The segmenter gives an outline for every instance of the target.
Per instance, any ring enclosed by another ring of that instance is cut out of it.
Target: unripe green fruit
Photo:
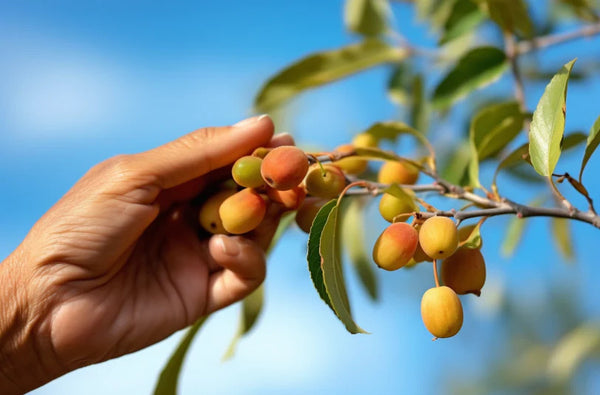
[[[384,230],[375,243],[373,250],[373,259],[378,266],[386,270],[396,270],[406,265],[412,257],[415,251],[418,241],[418,233],[411,225],[404,223],[393,223]]]
[[[423,223],[419,232],[419,243],[424,252],[430,257],[434,259],[444,259],[452,255],[455,251],[458,245],[458,232],[455,224],[449,217],[435,216],[428,219]]]
[[[303,187],[297,186],[291,189],[283,191],[271,188],[267,189],[267,195],[271,201],[278,203],[288,210],[296,210],[300,207],[304,200],[306,196],[306,192]]]
[[[379,204],[379,212],[386,221],[391,222],[399,215],[414,212],[418,212],[419,210],[412,197],[415,193],[410,190],[405,190],[407,196],[400,198],[389,193],[384,193],[381,198]],[[400,221],[404,222],[409,218],[407,217],[399,219]]]
[[[390,184],[394,183],[411,185],[417,182],[419,175],[419,169],[410,163],[401,161],[386,161],[381,167],[378,173],[378,182],[384,184]]]
[[[199,211],[199,217],[198,215],[199,222],[203,229],[213,234],[226,234],[228,233],[223,226],[219,213],[219,208],[223,202],[225,200],[236,192],[233,188],[227,190],[223,190],[216,193],[207,199],[202,205]]]
[[[307,197],[296,213],[295,218],[296,223],[299,227],[302,230],[306,233],[310,233],[310,229],[315,218],[318,212],[323,205],[327,203],[326,199],[315,197]]]
[[[352,145],[355,147],[364,148],[377,148],[378,146],[378,139],[371,134],[367,133],[360,133],[355,136],[352,141]]]
[[[472,293],[480,297],[482,287],[484,286],[486,277],[486,270],[484,258],[479,249],[460,248],[451,256],[443,261],[441,269],[441,275],[443,283],[454,290],[458,294],[463,294]]]
[[[272,150],[264,157],[261,168],[261,173],[264,180],[270,187],[280,190],[286,190],[291,189],[300,184],[304,178],[308,170],[309,164],[306,154],[300,149],[294,146],[280,146]]]
[[[237,184],[243,187],[252,188],[257,188],[261,187],[265,184],[261,174],[262,159],[255,156],[245,156],[238,159],[234,164],[232,168],[232,177]]]
[[[223,201],[219,208],[219,213],[224,229],[228,232],[234,234],[241,234],[246,233],[256,228],[262,221],[266,213],[267,206],[265,199],[254,190],[248,188],[240,191],[232,195]]]
[[[357,175],[364,172],[368,165],[368,161],[359,157],[347,157],[334,162],[334,164],[346,173],[346,174]],[[347,153],[353,151],[354,147],[350,144],[346,144],[338,147],[334,150],[341,153]]]
[[[444,338],[451,337],[457,334],[462,327],[463,319],[463,312],[460,300],[454,291],[450,288],[446,286],[431,288],[425,292],[422,298],[421,305],[421,313],[423,322],[430,333],[437,338]]]
[[[346,180],[342,171],[337,167],[333,165],[324,165],[322,170],[320,166],[316,165],[309,170],[304,181],[307,193],[313,196],[329,199],[337,198],[346,185]]]

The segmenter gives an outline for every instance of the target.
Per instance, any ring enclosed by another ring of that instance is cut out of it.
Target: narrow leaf
[[[388,94],[391,100],[397,104],[408,105],[410,102],[410,81],[411,73],[408,68],[407,63],[402,63],[395,67],[388,83]]]
[[[531,37],[533,33],[533,24],[528,12],[526,4],[523,0],[474,0],[480,7],[504,31],[520,35],[526,37]]]
[[[550,177],[554,170],[560,156],[561,150],[560,145],[563,137],[565,124],[567,87],[569,75],[575,61],[575,59],[568,63],[555,75],[547,86],[534,112],[529,135],[530,142],[529,147],[529,152],[532,163],[536,171],[541,175],[546,177]]]
[[[445,109],[450,106],[453,102],[467,95],[474,90],[486,86],[499,78],[506,69],[507,65],[505,53],[500,49],[493,47],[478,47],[470,51],[461,57],[453,69],[447,74],[436,88],[433,95],[432,102],[434,107],[440,109]]]
[[[565,382],[570,381],[580,365],[587,359],[600,353],[600,324],[596,322],[588,322],[579,326],[565,335],[554,348],[548,360],[548,376],[552,381]]]
[[[481,248],[482,244],[482,240],[480,232],[480,228],[482,223],[482,220],[473,226],[469,225],[464,227],[468,232],[465,237],[462,233],[460,228],[459,231],[459,236],[462,240],[459,244],[459,248],[477,249]]]
[[[580,19],[591,22],[596,22],[600,19],[597,12],[594,9],[590,1],[588,0],[560,0],[561,3],[566,4],[571,7],[575,13]]]
[[[384,122],[379,122],[374,124],[364,132],[372,135],[378,139],[387,139],[395,142],[400,135],[407,134],[413,136],[428,150],[431,158],[435,158],[435,154],[433,148],[424,134],[417,130],[402,122],[396,121],[388,121]]]
[[[504,241],[502,245],[501,250],[502,254],[506,257],[512,256],[522,239],[523,234],[525,229],[526,221],[527,220],[516,217],[511,218],[509,223]]]
[[[425,91],[423,78],[421,74],[416,74],[413,80],[412,87],[412,96],[410,116],[410,121],[413,127],[422,134],[426,134],[428,130],[429,107],[425,95]]]
[[[209,316],[205,316],[197,321],[194,325],[190,327],[176,349],[163,369],[160,375],[154,391],[154,395],[177,395],[178,379],[185,356],[196,334]]]
[[[397,62],[405,58],[408,54],[406,50],[395,48],[377,39],[365,39],[365,41],[338,49],[313,54],[289,66],[268,80],[258,94],[255,100],[255,108],[260,112],[266,112],[275,108],[294,96],[307,89],[317,87],[384,63]]]
[[[341,261],[340,244],[340,236],[338,233],[338,213],[339,207],[335,206],[331,210],[322,231],[319,249],[322,258],[321,265],[324,285],[332,307],[337,316],[351,334],[367,333],[357,325],[353,320],[349,301],[346,290],[345,283]]]
[[[556,242],[556,245],[559,251],[566,260],[572,261],[575,257],[573,247],[571,234],[570,221],[564,218],[552,218],[552,233]]]
[[[444,32],[438,43],[442,45],[474,30],[484,19],[484,15],[472,1],[468,0],[459,0],[455,1],[450,14],[444,25]]]
[[[241,338],[251,331],[262,311],[264,300],[264,287],[262,284],[242,301],[241,314],[238,329],[226,351],[222,358],[224,361],[229,359],[234,356],[237,345]]]
[[[331,200],[320,209],[315,218],[311,227],[308,242],[307,255],[307,259],[312,282],[322,300],[335,312],[329,297],[325,288],[323,277],[323,272],[321,264],[320,246],[322,233],[328,217],[331,211],[336,205],[336,200]]]
[[[364,229],[365,223],[363,215],[366,199],[353,198],[345,208],[342,220],[342,234],[343,244],[346,249],[351,262],[357,274],[361,284],[372,300],[378,300],[378,285],[372,262],[370,256],[365,249],[365,240]]]
[[[472,163],[471,158],[472,153],[469,142],[464,142],[457,146],[455,151],[449,156],[445,162],[445,165],[442,172],[442,178],[451,183],[462,185],[470,184],[468,173],[470,163]]]
[[[386,0],[347,0],[345,6],[345,24],[350,31],[367,36],[375,36],[385,33],[387,29],[387,22],[390,13],[389,6]]]
[[[588,136],[585,152],[583,158],[581,167],[579,175],[579,181],[582,182],[582,175],[585,167],[591,156],[600,143],[600,117],[598,117],[590,130],[589,137]]]

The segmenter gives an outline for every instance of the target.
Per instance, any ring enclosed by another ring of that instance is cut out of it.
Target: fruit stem
[[[435,283],[436,287],[439,287],[440,285],[439,281],[437,263],[437,259],[434,259],[433,262],[433,268]]]

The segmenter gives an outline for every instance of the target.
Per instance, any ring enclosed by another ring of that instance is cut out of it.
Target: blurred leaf
[[[439,45],[442,45],[474,30],[484,19],[484,15],[472,1],[468,0],[457,0],[454,3],[449,16],[444,25],[444,31],[439,41]]]
[[[429,119],[428,103],[425,96],[425,92],[423,78],[421,74],[418,74],[414,76],[412,87],[412,97],[410,117],[410,121],[415,129],[423,134],[426,134],[428,129],[428,117]]]
[[[340,238],[338,232],[338,214],[339,206],[335,205],[331,210],[324,225],[321,235],[319,249],[321,257],[321,263],[323,282],[332,307],[336,315],[345,326],[348,331],[353,334],[366,332],[355,323],[353,319],[345,285],[341,260],[340,245]]]
[[[558,0],[562,3],[570,6],[577,16],[581,19],[590,22],[596,22],[599,20],[598,13],[594,9],[592,5],[589,0]]]
[[[525,161],[526,156],[528,160],[529,143],[525,143],[513,151],[502,160],[497,167],[493,177],[492,184],[492,189],[497,191],[496,184],[497,177],[501,169],[510,167],[516,165]]]
[[[456,149],[445,162],[442,173],[442,178],[451,183],[463,186],[469,183],[469,180],[467,176],[467,170],[471,161],[472,151],[468,142],[465,141],[456,148]]]
[[[600,117],[598,117],[590,130],[583,158],[579,175],[579,182],[582,183],[582,175],[585,167],[591,156],[597,147],[600,143]]]
[[[424,134],[404,123],[399,121],[387,121],[383,122],[379,122],[374,124],[364,132],[372,135],[378,139],[387,139],[395,142],[398,137],[404,134],[410,135],[416,138],[421,144],[427,148],[430,153],[432,153],[433,149]]]
[[[336,205],[336,200],[331,200],[320,209],[315,218],[311,227],[308,242],[307,255],[307,259],[312,282],[322,300],[335,312],[324,285],[322,265],[322,260],[320,250],[321,236],[329,214]]]
[[[501,76],[507,66],[506,57],[503,51],[494,47],[478,47],[468,52],[462,57],[451,71],[447,74],[436,88],[433,95],[432,103],[435,108],[444,109],[451,105],[453,102],[467,95],[474,90],[482,87],[491,83]]]
[[[405,62],[395,68],[388,84],[388,95],[393,102],[409,107],[409,112],[410,124],[421,133],[425,134],[428,127],[428,108],[425,93],[423,78],[422,74],[414,74],[407,66]]]
[[[268,80],[255,99],[255,108],[260,112],[266,112],[280,105],[292,97],[307,89],[323,85],[383,63],[397,62],[405,58],[409,54],[406,50],[393,47],[377,39],[367,39],[360,43],[347,46],[339,49],[312,54],[286,68]]]
[[[367,36],[375,36],[385,33],[387,29],[387,22],[390,14],[389,5],[386,0],[346,0],[345,9],[345,24],[350,31]]]
[[[397,184],[391,184],[383,191],[386,193],[392,195],[405,202],[410,202],[411,207],[412,211],[419,211],[419,207],[415,201],[415,196],[408,193],[405,189],[401,187]]]
[[[501,248],[501,252],[505,257],[509,257],[513,255],[515,251],[522,239],[526,224],[526,220],[515,216],[511,218],[509,223],[504,241]]]
[[[568,63],[557,73],[546,87],[544,92],[534,112],[529,135],[530,142],[529,147],[529,152],[533,166],[539,174],[546,177],[550,177],[554,170],[560,156],[561,150],[560,146],[564,131],[566,111],[566,97],[569,74],[575,61],[574,59]]]
[[[552,226],[552,233],[556,242],[556,246],[565,259],[572,261],[575,257],[573,249],[570,224],[570,221],[564,218],[551,218]]]
[[[528,12],[526,3],[522,0],[472,0],[477,3],[484,12],[488,14],[493,21],[500,26],[502,30],[516,34],[525,37],[531,37],[533,34],[533,24]]]
[[[407,69],[406,62],[395,67],[388,83],[388,92],[390,99],[396,103],[408,106],[411,100],[410,78],[412,73]]]
[[[238,329],[226,351],[222,358],[223,361],[227,360],[233,357],[239,340],[249,332],[254,326],[262,310],[264,299],[264,286],[261,284],[258,288],[242,300],[241,314]]]
[[[563,140],[561,144],[562,151],[566,151],[577,146],[587,140],[587,135],[581,132],[573,132],[568,135],[564,136]]]
[[[342,238],[349,257],[363,287],[373,301],[378,299],[378,285],[376,277],[370,255],[365,251],[365,238],[364,231],[365,223],[363,215],[365,208],[366,199],[362,198],[351,198],[346,208],[342,220]]]
[[[154,390],[154,395],[177,395],[178,380],[181,368],[186,354],[196,334],[209,316],[206,316],[201,318],[187,330],[185,335],[180,342],[178,346],[161,372],[158,381]]]
[[[553,381],[564,382],[572,379],[579,366],[587,359],[594,356],[598,359],[600,351],[600,324],[595,322],[588,322],[581,325],[565,335],[554,348],[548,361],[547,370],[548,377]]]
[[[428,21],[433,28],[437,30],[442,29],[451,14],[453,5],[456,0],[416,0],[417,14],[419,19]]]

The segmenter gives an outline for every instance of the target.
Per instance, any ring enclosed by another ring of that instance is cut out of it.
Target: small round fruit
[[[346,174],[357,175],[364,172],[367,168],[368,164],[368,161],[359,157],[353,156],[355,157],[346,157],[334,162],[334,164],[346,173]],[[353,151],[354,147],[350,144],[346,144],[338,147],[334,150],[341,153],[347,153]]]
[[[367,133],[360,133],[356,135],[355,135],[352,141],[352,145],[355,147],[364,148],[377,148],[378,146],[378,139],[371,134]]]
[[[306,196],[306,192],[303,187],[297,186],[291,189],[283,191],[271,188],[267,189],[267,195],[271,201],[278,203],[288,210],[296,210],[300,207],[304,200]]]
[[[324,165],[322,170],[320,166],[316,165],[309,170],[304,181],[307,193],[313,196],[329,199],[337,198],[346,185],[346,180],[342,171],[337,167],[333,165]]]
[[[384,184],[390,184],[394,183],[411,185],[417,182],[419,175],[419,169],[410,163],[401,161],[386,161],[381,167],[378,173],[378,182]]]
[[[261,167],[261,173],[264,180],[270,187],[280,190],[286,190],[291,189],[300,184],[304,178],[308,170],[309,164],[306,154],[300,149],[294,146],[280,146],[270,151],[264,158]]]
[[[376,242],[373,249],[373,259],[380,268],[391,271],[396,270],[406,265],[412,257],[415,251],[418,241],[418,233],[411,225],[404,223],[393,223],[384,230],[379,237]]]
[[[315,218],[318,212],[323,205],[327,203],[327,200],[325,199],[314,197],[307,197],[296,213],[295,218],[296,223],[299,227],[302,230],[306,233],[310,233],[310,229]]]
[[[245,156],[238,159],[234,164],[232,168],[232,177],[237,184],[243,187],[252,188],[258,188],[264,186],[264,181],[261,174],[262,159],[255,156]]]
[[[229,189],[220,191],[209,197],[202,205],[199,211],[199,222],[203,229],[213,234],[226,234],[228,233],[223,226],[219,213],[219,208],[224,200],[236,192],[234,189]]]
[[[442,262],[441,273],[442,280],[445,285],[451,288],[458,294],[464,295],[470,293],[480,296],[482,287],[484,286],[486,277],[486,270],[484,258],[479,249],[460,248],[451,256]]]
[[[414,193],[410,190],[405,190],[406,196],[400,198],[389,193],[384,193],[381,198],[379,204],[379,212],[384,219],[389,222],[393,222],[394,218],[400,215],[419,211],[419,210],[413,199]],[[407,216],[399,221],[405,222],[408,218]]]
[[[434,260],[426,254],[423,250],[419,242],[417,245],[417,247],[413,256],[413,260],[417,263],[419,263],[424,261],[428,261],[430,262]],[[421,228],[422,224],[417,224],[419,225],[414,225],[416,229],[419,233]]]
[[[460,300],[454,291],[450,288],[446,286],[431,288],[425,292],[422,298],[421,305],[421,313],[423,322],[430,333],[437,338],[444,338],[451,337],[457,334],[462,327],[463,319],[463,310]]]
[[[223,201],[219,208],[219,213],[224,229],[228,232],[234,234],[241,234],[246,233],[256,228],[262,221],[266,213],[267,206],[265,199],[254,190],[248,188],[240,191],[232,195]]]
[[[430,257],[434,259],[444,259],[452,255],[455,251],[458,245],[458,232],[454,222],[449,217],[435,216],[428,219],[423,223],[419,232],[419,242],[424,252]]]

